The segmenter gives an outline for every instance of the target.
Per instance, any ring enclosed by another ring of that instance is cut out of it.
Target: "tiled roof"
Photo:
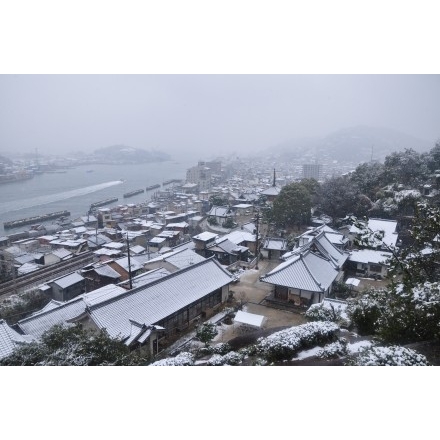
[[[65,288],[80,282],[84,281],[84,278],[80,275],[75,272],[68,275],[51,281],[59,286],[64,289]]]
[[[145,252],[147,250],[142,246],[140,245],[130,246],[130,252],[137,253],[137,254]]]
[[[43,267],[34,263],[26,263],[19,267],[17,271],[19,275],[22,275],[34,272],[39,270],[39,269]]]
[[[131,320],[144,324],[154,324],[183,308],[231,282],[232,278],[231,274],[224,269],[214,259],[210,258],[154,282],[144,287],[132,290],[112,300],[100,304],[89,309],[90,316],[100,328],[105,328],[111,337],[128,337],[131,333]]]
[[[225,252],[229,254],[235,254],[239,253],[242,249],[242,247],[234,243],[227,238],[222,237],[222,238],[217,240],[214,246],[207,248],[211,251],[216,251]]]
[[[255,242],[257,237],[253,234],[245,231],[241,231],[237,230],[230,233],[220,238],[226,238],[236,244],[240,244],[243,242]]]
[[[18,343],[29,342],[29,337],[21,335],[13,329],[2,319],[0,319],[0,360],[10,355],[16,347]]]
[[[218,237],[218,234],[213,233],[206,231],[205,231],[193,237],[194,239],[202,241],[208,241],[214,238]]]
[[[95,305],[100,302],[105,301],[127,291],[121,287],[113,284],[110,284],[101,288],[85,294],[80,295],[69,301],[64,303],[52,301],[45,307],[31,316],[24,319],[18,322],[18,326],[25,334],[32,335],[38,338],[46,331],[50,329],[53,325],[63,324],[79,316],[84,313],[88,305]]]
[[[368,221],[367,226],[371,231],[376,232],[383,232],[384,234],[382,240],[371,237],[369,240],[370,245],[375,246],[380,246],[382,242],[386,245],[391,246],[395,246],[398,238],[398,235],[396,231],[397,221],[393,220],[383,219],[370,218]],[[356,226],[352,225],[350,229],[350,233],[359,234],[363,235],[363,232],[359,230]]]
[[[275,186],[272,186],[262,191],[261,192],[262,195],[267,195],[276,196],[280,194],[281,189]]]
[[[184,249],[182,250],[176,251],[169,254],[165,254],[163,257],[164,260],[181,269],[200,262],[206,259],[193,251],[188,249]]]
[[[265,249],[276,250],[278,250],[282,251],[286,250],[287,245],[287,241],[285,239],[277,238],[267,238],[264,242],[262,247]]]
[[[298,248],[294,248],[293,250],[282,255],[281,257],[284,261],[292,257],[300,254],[310,249],[312,249],[320,254],[334,263],[335,267],[341,267],[347,259],[349,255],[349,252],[342,251],[335,246],[328,240],[327,235],[323,230],[316,236],[311,236],[309,242]]]
[[[222,217],[226,217],[229,213],[230,211],[229,207],[228,207],[215,206],[211,208],[207,215],[210,216]]]
[[[86,305],[91,306],[115,297],[126,291],[125,289],[119,286],[112,284],[110,284],[90,292],[82,295],[83,300]]]
[[[353,250],[350,255],[348,259],[350,261],[364,263],[385,264],[386,260],[392,257],[392,253],[388,252],[379,251],[368,249],[361,249],[359,250]]]
[[[114,260],[114,262],[127,271],[129,270],[128,257],[125,257]],[[139,270],[143,268],[143,265],[139,263],[136,259],[136,257],[131,257],[130,260],[131,271],[135,271]]]
[[[98,275],[115,279],[117,279],[121,277],[121,275],[107,264],[104,264],[104,265],[97,267],[94,268],[94,270]]]
[[[59,248],[54,250],[51,253],[61,259],[65,258],[72,255],[72,253],[68,250],[63,248]]]
[[[309,250],[297,255],[282,263],[270,272],[264,276],[261,280],[268,283],[304,290],[317,292],[321,292],[327,289],[337,277],[338,272],[328,260],[315,254]]]
[[[46,331],[55,325],[62,324],[82,314],[85,308],[85,304],[82,298],[83,294],[57,307],[49,310],[43,310],[18,322],[19,328],[26,334],[32,335],[38,338]]]
[[[137,288],[148,284],[166,276],[170,274],[171,272],[164,268],[158,268],[142,274],[132,278],[132,289]],[[119,283],[118,286],[124,286],[128,290],[129,284],[129,280],[124,281]]]

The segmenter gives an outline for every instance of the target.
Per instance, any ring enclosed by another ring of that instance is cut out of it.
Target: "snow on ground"
[[[310,357],[316,356],[321,349],[323,348],[318,346],[311,349],[305,350],[304,350],[298,353],[292,360],[293,361],[295,361],[303,359]]]

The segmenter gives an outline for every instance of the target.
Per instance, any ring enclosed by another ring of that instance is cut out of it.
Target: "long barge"
[[[116,197],[112,198],[111,198],[99,201],[91,204],[91,208],[94,208],[102,206],[118,201],[118,198]]]
[[[32,217],[6,222],[3,223],[5,229],[10,228],[19,227],[24,225],[46,221],[52,219],[66,216],[70,216],[70,212],[66,210],[60,211]]]
[[[166,181],[165,182],[164,180],[163,185],[167,185],[173,183],[180,183],[183,181],[180,179],[171,179]]]
[[[158,184],[154,184],[156,185],[147,186],[146,189],[147,191],[155,189],[160,187],[162,185]]]
[[[123,197],[125,198],[133,196],[144,192],[144,189],[137,189],[139,190],[135,190],[124,194]]]

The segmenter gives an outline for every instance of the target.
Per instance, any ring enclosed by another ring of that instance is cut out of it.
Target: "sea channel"
[[[102,164],[84,165],[66,169],[53,173],[37,174],[31,179],[16,182],[0,184],[0,236],[7,235],[11,233],[29,229],[29,226],[5,230],[3,226],[4,222],[15,220],[66,210],[70,212],[72,219],[87,214],[92,203],[111,198],[117,197],[118,200],[105,206],[110,207],[122,204],[150,201],[154,192],[168,187],[161,184],[171,179],[185,179],[187,169],[194,165],[193,161],[166,161],[144,164],[116,165],[106,165]],[[146,191],[124,199],[123,194],[143,188]],[[148,191],[145,187],[160,184],[160,188]]]

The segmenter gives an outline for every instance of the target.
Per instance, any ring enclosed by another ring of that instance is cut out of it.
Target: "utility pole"
[[[127,242],[128,260],[129,278],[129,285],[130,291],[132,288],[132,276],[131,269],[130,254],[129,241],[128,236],[128,232],[126,237]]]
[[[255,268],[258,270],[259,269],[258,265],[259,261],[259,222],[261,218],[261,214],[260,214],[259,210],[256,211],[255,220],[254,218],[256,225],[256,264]]]

